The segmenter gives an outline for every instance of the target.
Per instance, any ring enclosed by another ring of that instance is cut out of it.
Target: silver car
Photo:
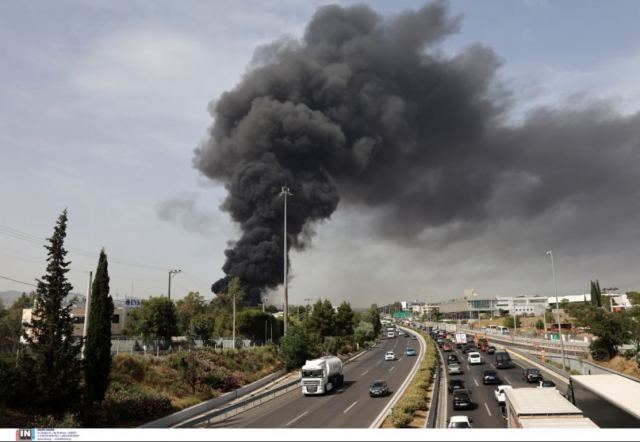
[[[460,364],[456,363],[452,363],[448,364],[448,374],[462,374]]]

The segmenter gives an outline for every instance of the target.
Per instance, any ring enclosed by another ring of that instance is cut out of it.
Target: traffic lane
[[[460,375],[449,375],[447,380],[460,379],[465,382],[465,386],[471,393],[471,398],[475,408],[468,410],[454,410],[453,405],[452,394],[448,393],[447,419],[454,415],[463,415],[468,417],[473,420],[472,424],[474,428],[506,428],[506,422],[503,417],[500,409],[497,405],[493,392],[495,386],[482,384],[482,373],[487,367],[487,361],[485,357],[482,358],[484,363],[480,365],[469,365],[467,361],[467,355],[460,350],[456,350],[452,352],[444,352],[445,360],[447,354],[455,353],[460,360],[463,373]]]
[[[289,427],[294,428],[368,428],[396,393],[410,372],[414,364],[419,361],[419,357],[408,357],[404,355],[404,351],[408,345],[417,351],[421,351],[418,341],[402,337],[397,337],[395,345],[398,361],[384,361],[383,357],[368,368],[361,366],[364,370],[360,374],[355,383],[330,407],[321,408],[314,414],[309,413]],[[391,394],[383,398],[369,398],[369,387],[375,380],[387,380]]]
[[[392,340],[384,340],[381,347],[376,347],[351,363],[345,365],[343,372],[345,376],[344,385],[322,396],[307,396],[303,395],[300,388],[290,392],[277,403],[271,404],[271,401],[261,406],[248,411],[238,420],[229,423],[224,427],[257,428],[284,428],[295,424],[302,418],[309,414],[314,415],[316,411],[326,407],[329,401],[337,403],[339,397],[351,388],[355,383],[354,375],[360,367],[367,366],[383,359],[385,352],[392,349],[398,344]]]
[[[283,428],[294,424],[303,417],[301,413],[313,414],[316,410],[326,406],[329,401],[335,403],[341,395],[353,386],[357,377],[355,373],[363,367],[369,366],[384,359],[385,352],[398,347],[395,339],[383,341],[382,345],[376,347],[344,367],[345,381],[344,385],[324,396],[304,396],[299,388],[266,403],[231,418],[223,422],[214,425],[214,427],[236,428]]]

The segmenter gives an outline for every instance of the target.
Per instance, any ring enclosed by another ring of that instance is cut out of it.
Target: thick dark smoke
[[[636,176],[639,150],[639,116],[623,119],[596,107],[573,111],[538,110],[520,127],[508,127],[502,123],[509,97],[495,77],[501,62],[492,50],[476,43],[455,56],[445,56],[437,45],[460,27],[460,18],[449,16],[445,2],[437,2],[391,18],[383,18],[365,6],[318,8],[301,41],[282,40],[256,51],[252,68],[236,88],[222,95],[212,111],[215,120],[207,140],[196,149],[194,165],[207,176],[225,184],[228,194],[223,207],[241,227],[241,238],[226,250],[225,278],[213,285],[214,292],[224,291],[229,278],[238,275],[256,303],[261,292],[282,283],[283,200],[278,195],[283,184],[290,187],[293,195],[288,204],[288,237],[290,246],[301,249],[307,244],[312,224],[329,218],[340,202],[378,208],[382,233],[410,242],[425,228],[453,223],[483,224],[488,220],[512,217],[534,217],[559,205],[588,203],[591,199],[611,194],[638,195]]]

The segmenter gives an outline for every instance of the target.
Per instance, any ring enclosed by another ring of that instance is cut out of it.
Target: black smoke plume
[[[438,2],[386,19],[365,6],[328,6],[317,9],[301,41],[284,39],[256,51],[251,69],[234,89],[222,95],[211,111],[215,119],[207,140],[196,149],[194,164],[205,175],[224,184],[229,194],[222,206],[241,227],[241,237],[226,250],[225,277],[211,287],[218,293],[225,290],[230,277],[239,276],[249,293],[250,302],[257,303],[262,292],[283,283],[283,199],[277,195],[285,184],[293,194],[288,203],[288,241],[292,248],[305,248],[314,223],[330,218],[342,197],[346,203],[378,208],[381,233],[410,242],[424,229],[451,223],[479,223],[509,217],[533,217],[560,205],[589,203],[589,195],[603,195],[611,191],[637,196],[637,187],[628,188],[630,167],[638,164],[638,117],[620,118],[596,107],[570,111],[538,109],[520,127],[507,126],[503,122],[510,98],[495,76],[501,62],[491,49],[476,43],[454,56],[446,56],[437,45],[460,26],[460,17],[450,17],[446,2]],[[615,169],[617,176],[604,183],[595,177]],[[630,165],[628,152],[636,152]]]

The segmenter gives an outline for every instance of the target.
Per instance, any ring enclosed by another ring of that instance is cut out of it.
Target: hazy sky
[[[184,270],[173,279],[172,298],[194,289],[211,298],[210,285],[224,275],[221,269],[227,242],[240,234],[227,213],[219,208],[227,193],[222,185],[207,178],[192,166],[195,148],[205,140],[213,119],[207,108],[241,81],[256,48],[286,36],[298,39],[321,2],[203,1],[160,2],[63,1],[54,2],[0,1],[0,205],[0,275],[29,283],[44,272],[44,251],[38,239],[50,236],[55,219],[66,206],[69,210],[68,245],[71,249],[73,290],[84,293],[88,269],[94,271],[101,246],[109,253],[112,294],[144,296],[166,293],[168,268]],[[403,212],[397,212],[397,223],[388,223],[389,209],[341,201],[331,219],[318,225],[306,251],[292,253],[291,303],[322,297],[362,306],[402,299],[442,300],[458,296],[469,287],[482,294],[552,293],[551,270],[545,251],[553,248],[560,292],[571,295],[588,291],[590,279],[598,278],[602,287],[639,289],[640,227],[640,138],[632,116],[640,110],[640,4],[636,1],[469,1],[451,1],[450,15],[463,14],[460,31],[444,39],[436,48],[445,57],[454,57],[476,42],[491,48],[502,63],[494,79],[509,91],[508,107],[502,117],[505,127],[527,126],[509,139],[515,146],[544,136],[549,123],[554,126],[555,149],[529,159],[559,165],[543,187],[546,193],[522,204],[518,186],[549,178],[544,174],[523,177],[497,189],[484,203],[482,220],[457,216],[435,225],[409,226]],[[422,6],[424,1],[363,2],[385,17]],[[0,290],[29,290],[28,286],[0,279]],[[554,199],[554,189],[572,186],[583,189]],[[565,127],[583,129],[584,137],[561,131]],[[535,118],[528,111],[543,105],[547,111]],[[585,121],[606,122],[591,133]],[[279,291],[271,295],[272,303],[282,303]],[[591,157],[594,165],[584,168]]]

